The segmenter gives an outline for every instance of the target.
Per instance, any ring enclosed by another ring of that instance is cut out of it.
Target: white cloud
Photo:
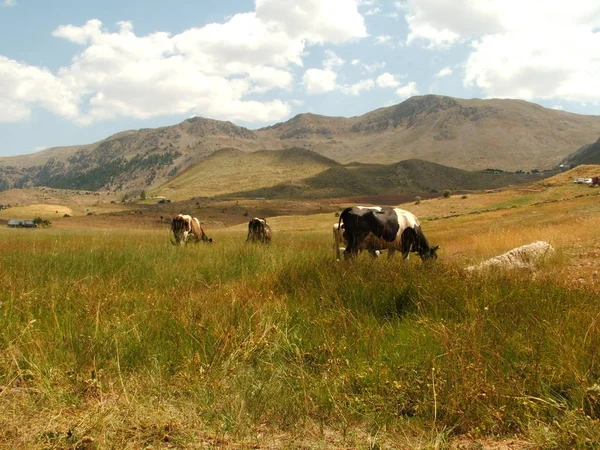
[[[305,72],[303,78],[304,86],[308,94],[317,94],[332,91],[337,89],[337,74],[329,69],[310,69]]]
[[[452,68],[448,67],[446,67],[442,69],[433,76],[436,78],[441,78],[445,77],[450,76],[453,72]]]
[[[415,82],[410,82],[404,86],[401,87],[396,90],[396,94],[402,98],[403,99],[416,95],[419,93]]]
[[[389,87],[396,87],[400,85],[400,81],[396,79],[396,77],[392,74],[388,72],[387,72],[378,76],[376,80],[377,86],[384,88]]]
[[[376,36],[375,39],[376,44],[385,44],[390,42],[391,38],[391,36],[387,35],[379,35],[381,36]]]
[[[600,100],[600,33],[595,33],[581,28],[559,33],[554,30],[513,32],[487,36],[473,43],[473,50],[466,63],[465,85],[475,85],[484,90],[489,97],[516,97],[530,100],[536,98],[549,99],[558,98],[575,101],[587,101]]]
[[[53,75],[48,69],[25,65],[0,55],[0,122],[13,122],[27,120],[30,116],[32,107],[37,104],[63,117],[74,119],[77,115],[78,99],[64,82]]]
[[[334,53],[334,52],[330,50],[326,50],[325,53],[328,57],[323,62],[323,67],[328,70],[335,70],[340,68],[344,65],[345,61]]]
[[[341,87],[341,91],[346,94],[355,95],[359,95],[363,91],[367,91],[372,89],[375,85],[374,81],[370,79],[365,79],[367,80],[362,80],[354,84],[350,85],[346,85]]]
[[[0,5],[0,6],[7,7],[11,7],[16,5],[16,0],[4,0]]]
[[[483,2],[476,0],[407,0],[396,4],[397,10],[405,16],[409,29],[407,44],[422,44],[429,48],[444,47],[470,42],[471,51],[465,64],[465,85],[478,87],[489,97],[514,97],[526,99],[562,99],[574,101],[599,101],[600,96],[600,33],[597,28],[600,21],[600,8],[595,1],[575,0],[568,2],[556,0],[490,0]]]
[[[374,8],[369,10],[367,10],[364,14],[365,16],[369,16],[376,15],[381,13],[381,8],[377,7]]]
[[[362,61],[359,59],[352,59],[351,64],[353,65],[357,65]]]
[[[372,64],[367,64],[363,63],[362,66],[366,73],[372,73],[380,69],[382,69],[386,66],[386,62],[376,62]]]
[[[294,84],[293,69],[302,66],[307,46],[315,44],[341,43],[367,36],[366,27],[355,0],[306,0],[299,3],[294,0],[256,0],[256,11],[236,14],[225,21],[187,30],[175,35],[159,32],[136,36],[131,22],[119,22],[116,31],[111,32],[98,20],[91,20],[82,26],[70,25],[59,26],[52,35],[82,46],[70,64],[55,72],[0,57],[0,121],[27,120],[34,107],[41,107],[82,124],[121,117],[144,118],[173,114],[205,115],[219,119],[261,122],[280,120],[290,113],[290,103],[276,99],[276,90],[291,90]],[[343,60],[329,50],[323,70],[313,69],[304,75],[305,86],[312,92],[337,88],[335,71],[345,64]]]
[[[358,12],[356,0],[305,0],[301,1],[293,0],[256,0],[256,14],[259,19],[267,23],[275,23],[293,38],[305,39],[313,43],[322,43],[326,42],[341,43],[353,39],[368,36],[362,15]]]

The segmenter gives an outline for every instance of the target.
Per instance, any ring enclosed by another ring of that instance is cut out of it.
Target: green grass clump
[[[1,231],[0,347],[0,408],[11,412],[0,416],[0,442],[27,448],[95,443],[100,447],[148,446],[168,442],[181,446],[203,443],[251,442],[258,434],[283,435],[289,443],[300,436],[324,436],[329,429],[346,445],[367,445],[365,439],[382,439],[398,447],[425,447],[442,436],[496,437],[522,435],[546,448],[593,448],[600,443],[600,397],[596,393],[599,378],[600,306],[592,292],[565,288],[549,275],[501,274],[487,278],[465,278],[459,269],[442,261],[423,265],[418,258],[372,259],[364,253],[353,262],[336,262],[327,236],[315,233],[279,232],[270,246],[244,244],[244,234],[214,232],[217,243],[173,247],[164,232],[67,232],[49,229],[30,234]]]

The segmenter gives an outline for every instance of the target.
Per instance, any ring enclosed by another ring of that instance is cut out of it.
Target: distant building
[[[8,227],[15,228],[36,228],[37,224],[33,220],[27,219],[9,219],[7,223]]]

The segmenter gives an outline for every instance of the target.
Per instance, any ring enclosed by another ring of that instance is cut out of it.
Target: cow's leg
[[[415,243],[416,237],[416,232],[411,228],[407,228],[403,233],[401,239],[401,251],[405,260],[409,260],[410,253],[413,249]]]
[[[391,259],[396,249],[392,247],[388,248],[388,259]]]

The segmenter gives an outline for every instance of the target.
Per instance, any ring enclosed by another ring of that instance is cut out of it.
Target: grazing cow
[[[338,261],[340,260],[340,252],[345,250],[348,245],[348,241],[344,235],[345,231],[343,221],[342,223],[333,223],[333,241],[334,239],[333,247],[336,252],[336,256]],[[373,237],[373,235],[369,234],[358,248],[361,251],[367,249],[372,256],[377,257],[381,254],[382,247],[378,246]]]
[[[272,235],[272,231],[270,227],[266,222],[266,218],[254,218],[248,222],[248,234],[246,242],[251,241],[256,241],[267,244],[271,242]]]
[[[384,207],[351,207],[346,209],[339,215],[338,228],[343,223],[345,231],[344,235],[348,243],[344,253],[345,258],[355,257],[359,250],[364,248],[370,251],[384,249],[388,249],[388,257],[392,256],[395,250],[401,251],[404,258],[408,258],[410,252],[417,252],[423,261],[437,258],[436,252],[439,246],[431,247],[422,232],[419,220],[412,213],[398,208]]]
[[[201,226],[199,221],[197,218],[187,215],[179,214],[174,216],[171,222],[171,230],[175,236],[175,241],[171,240],[172,244],[177,245],[184,245],[190,236],[194,242],[203,241],[201,242],[211,243],[213,242],[212,238],[208,238]]]

